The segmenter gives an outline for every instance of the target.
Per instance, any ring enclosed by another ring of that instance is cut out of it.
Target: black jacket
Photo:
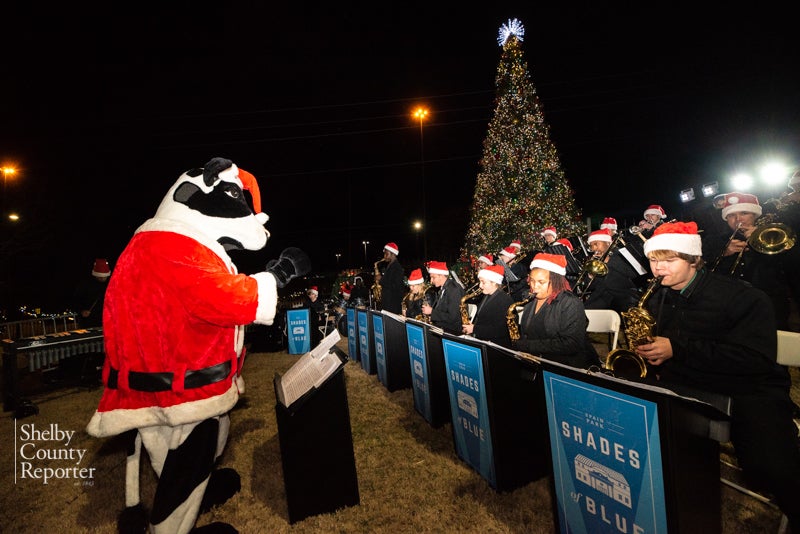
[[[524,307],[520,327],[520,339],[512,344],[515,349],[578,368],[587,368],[592,365],[599,365],[598,355],[587,334],[588,320],[582,303],[578,297],[571,292],[565,291],[557,295],[553,302],[543,305],[539,312],[535,313],[536,300],[529,303]]]
[[[461,326],[460,301],[464,294],[464,289],[451,278],[448,278],[439,290],[433,308],[431,315],[431,323],[441,328],[446,332],[456,335],[461,335],[463,332]]]
[[[733,396],[740,393],[762,393],[772,391],[776,394],[787,396],[790,382],[787,370],[776,363],[777,342],[774,314],[768,298],[764,293],[743,282],[711,273],[703,269],[683,292],[660,287],[646,304],[656,322],[655,335],[669,338],[674,356],[656,369],[662,381],[680,383],[701,389]]]
[[[490,341],[504,347],[511,348],[511,342],[507,320],[507,313],[508,309],[513,303],[511,296],[500,288],[490,295],[484,295],[478,306],[476,314],[472,322],[474,326],[473,333],[474,337],[478,339]]]
[[[383,274],[379,283],[381,287],[381,309],[400,315],[402,312],[401,307],[401,303],[406,291],[403,268],[396,259],[388,264]]]

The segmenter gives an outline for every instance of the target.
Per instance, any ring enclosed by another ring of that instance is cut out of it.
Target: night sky
[[[562,166],[584,216],[614,216],[633,225],[650,203],[663,204],[670,218],[682,216],[679,191],[717,180],[724,191],[730,171],[753,168],[771,155],[794,167],[800,164],[800,45],[791,14],[750,6],[745,10],[672,11],[647,8],[617,11],[593,3],[586,7],[540,7],[531,2],[476,9],[384,2],[329,4],[297,11],[249,2],[180,2],[150,8],[106,3],[95,9],[30,4],[5,9],[0,163],[17,165],[20,175],[3,186],[3,210],[18,210],[25,223],[3,224],[3,299],[19,299],[54,309],[89,272],[95,257],[107,257],[113,264],[136,228],[153,214],[165,193],[181,173],[216,156],[226,156],[258,177],[272,238],[264,251],[235,257],[244,271],[254,270],[291,244],[309,251],[316,272],[341,268],[365,263],[363,241],[370,241],[365,260],[371,266],[388,240],[399,244],[401,261],[418,257],[421,246],[410,225],[422,215],[423,172],[427,206],[429,259],[454,259],[463,241],[484,138],[494,106],[494,81],[501,53],[497,30],[511,18],[519,18],[526,28],[523,47]],[[422,130],[409,116],[414,104],[428,104],[433,114]]]

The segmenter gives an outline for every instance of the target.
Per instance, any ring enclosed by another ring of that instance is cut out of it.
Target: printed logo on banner
[[[354,308],[347,308],[346,312],[347,316],[348,346],[349,356],[351,360],[358,362],[359,360],[359,355],[356,328],[356,316]]]
[[[359,347],[360,351],[362,368],[370,374],[372,371],[371,366],[372,362],[369,339],[368,320],[368,315],[366,310],[358,310],[358,317]]]
[[[410,323],[406,323],[406,329],[409,354],[412,377],[412,391],[415,409],[431,424],[433,419],[430,397],[428,377],[426,362],[425,328]]]
[[[385,353],[385,348],[383,326],[383,317],[378,314],[373,314],[373,332],[375,349],[376,371],[379,380],[383,385],[388,387]]]
[[[287,314],[288,350],[289,354],[303,354],[311,350],[310,333],[310,320],[309,309],[293,309],[287,310]]]
[[[486,479],[492,487],[496,487],[496,477],[485,387],[481,348],[445,339],[442,344],[444,354],[450,400],[454,438],[457,455]]]
[[[560,528],[562,533],[667,533],[657,407],[655,403],[544,371],[545,390]]]

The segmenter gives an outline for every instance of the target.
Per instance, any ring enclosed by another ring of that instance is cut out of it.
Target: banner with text
[[[359,350],[362,369],[366,371],[367,373],[372,374],[372,362],[369,330],[368,311],[366,310],[358,310],[357,314],[359,341]]]
[[[412,391],[415,409],[430,423],[433,423],[433,416],[431,404],[425,339],[426,333],[423,327],[407,322],[406,328],[412,379]]]
[[[311,350],[310,331],[310,317],[308,308],[302,308],[300,309],[293,309],[287,310],[287,322],[288,354],[303,354]]]
[[[348,351],[350,360],[358,362],[359,360],[358,341],[356,319],[356,312],[354,308],[348,307],[346,310],[347,322],[348,344]]]
[[[384,338],[383,317],[378,313],[372,313],[373,331],[375,354],[376,372],[379,380],[384,386],[388,387],[388,383],[386,363],[385,352],[386,350]]]
[[[444,338],[442,344],[444,355],[450,401],[455,447],[458,456],[485,478],[492,487],[496,487],[496,474],[493,454],[481,348],[457,342]]]
[[[637,398],[550,372],[543,371],[559,525],[561,533],[641,533],[654,534],[667,532],[664,489],[657,405],[653,402]]]

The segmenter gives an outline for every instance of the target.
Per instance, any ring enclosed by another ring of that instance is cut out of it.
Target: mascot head
[[[261,211],[261,200],[258,185],[253,175],[240,169],[229,160],[222,158],[213,158],[202,168],[188,171],[181,176],[164,197],[155,215],[155,219],[177,221],[207,235],[210,239],[218,242],[227,250],[243,249],[257,250],[265,247],[269,234],[264,226],[268,219],[267,215]]]

